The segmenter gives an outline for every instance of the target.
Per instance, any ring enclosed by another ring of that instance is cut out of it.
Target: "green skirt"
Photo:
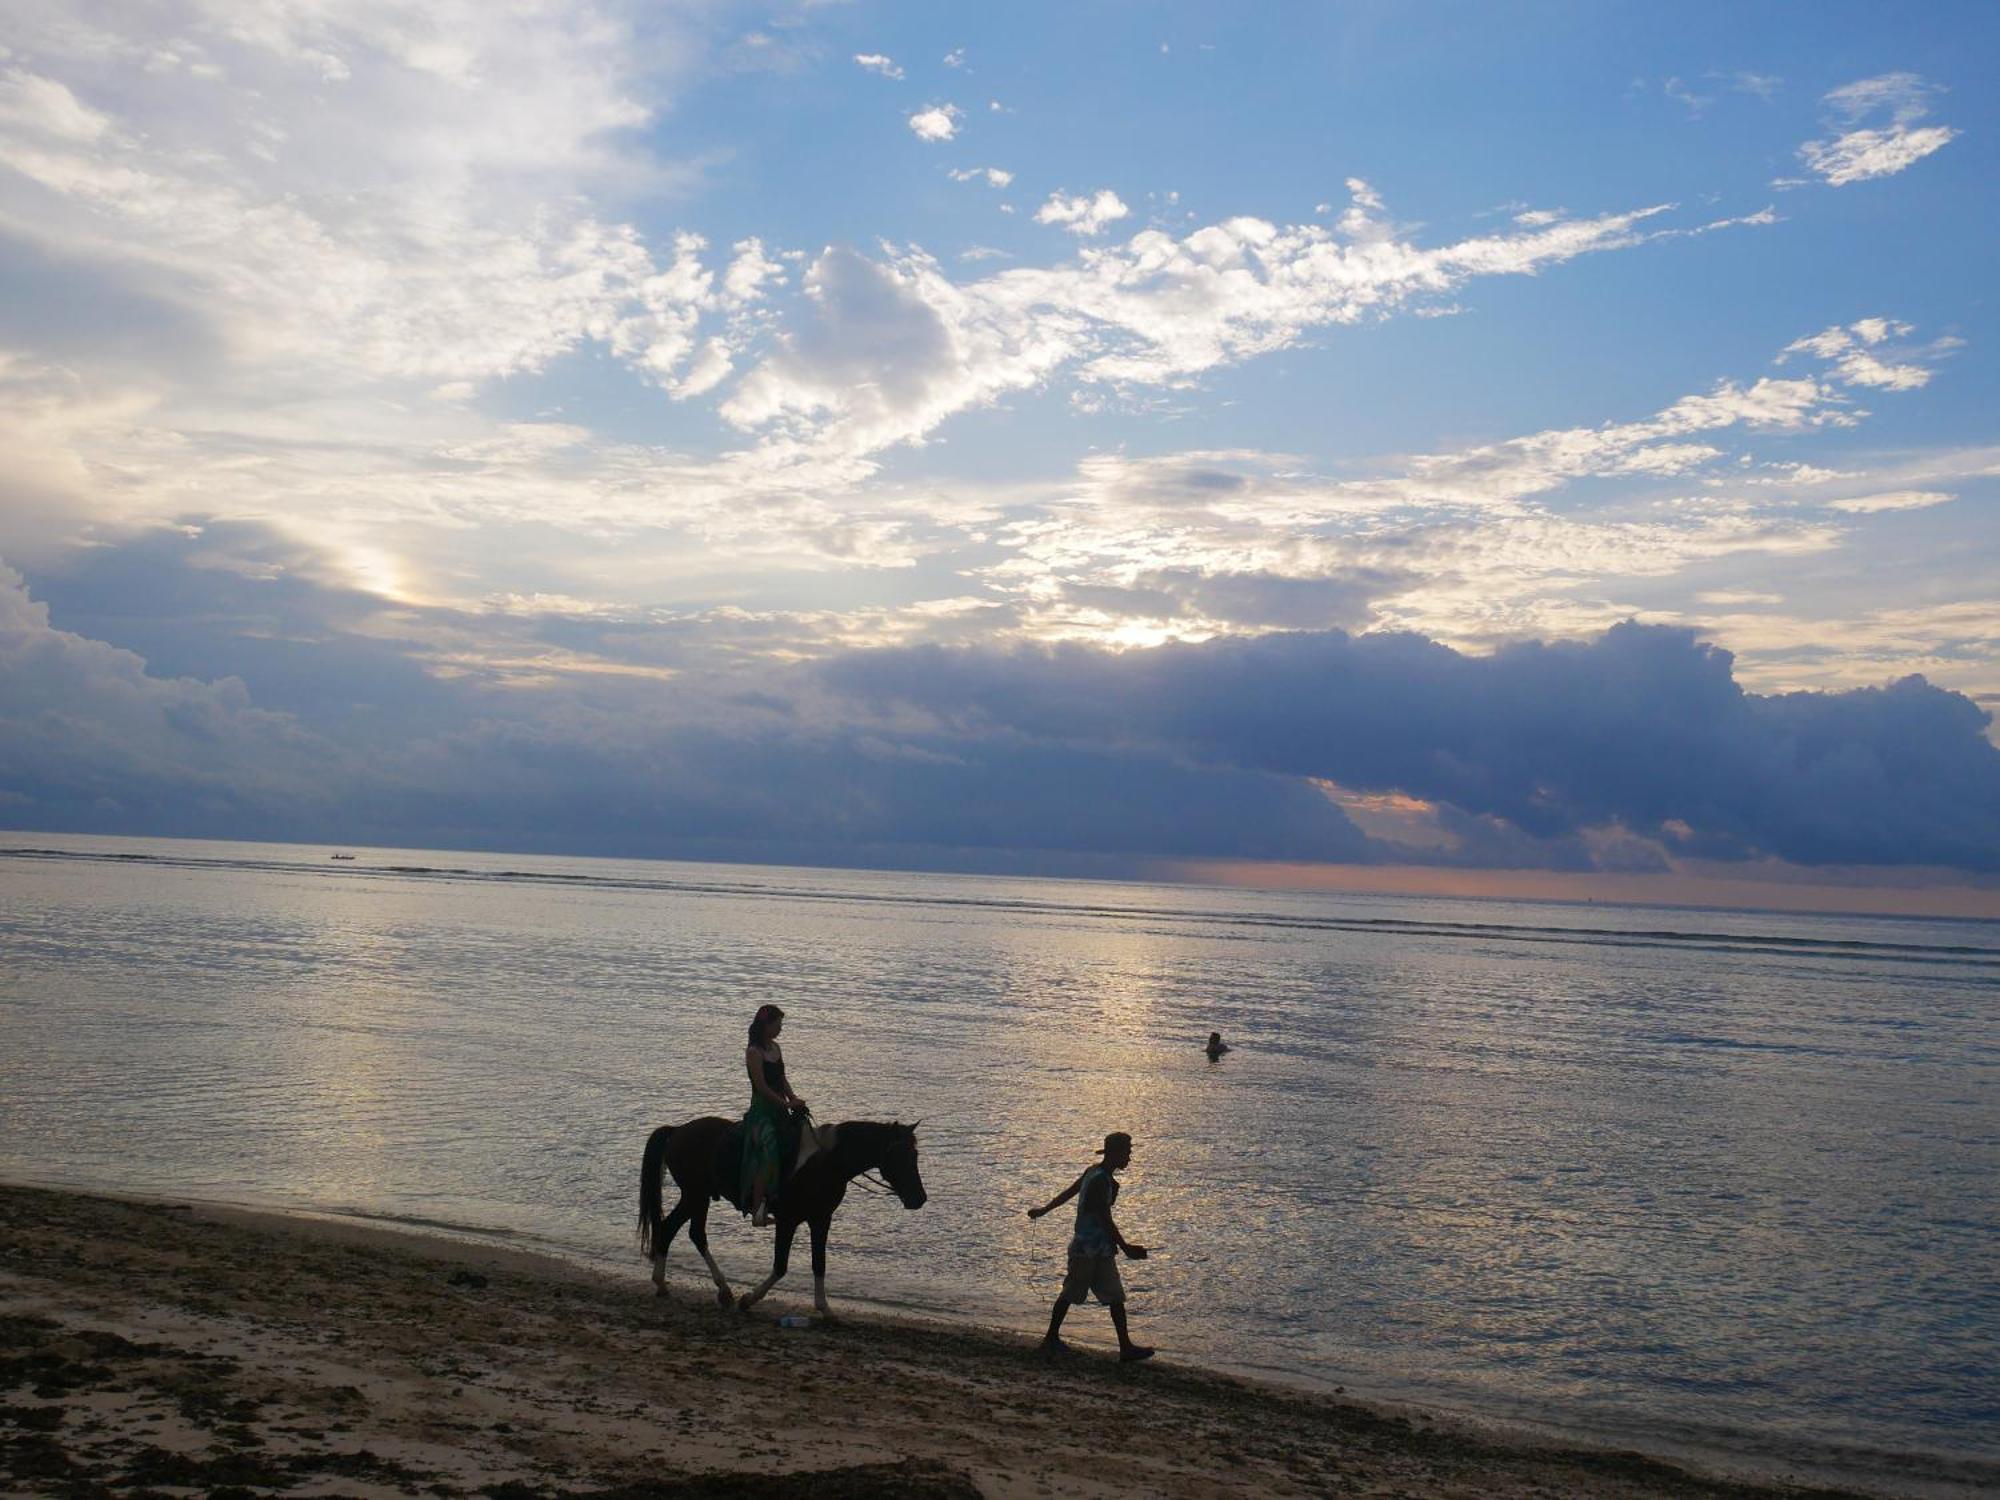
[[[743,1151],[741,1170],[741,1202],[746,1205],[752,1202],[755,1189],[762,1186],[767,1202],[778,1186],[781,1166],[781,1133],[784,1124],[783,1111],[758,1094],[744,1117]]]

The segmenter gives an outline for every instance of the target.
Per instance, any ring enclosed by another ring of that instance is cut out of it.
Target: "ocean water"
[[[0,835],[0,1176],[389,1216],[495,1235],[646,1274],[633,1243],[639,1150],[654,1125],[744,1109],[743,1029],[761,1002],[785,1007],[788,1069],[819,1117],[919,1120],[927,1207],[853,1194],[834,1225],[828,1286],[840,1299],[1038,1331],[1060,1276],[1069,1215],[1024,1216],[1076,1176],[1110,1128],[1136,1137],[1119,1222],[1155,1256],[1126,1266],[1136,1332],[1170,1356],[1514,1421],[1755,1454],[1920,1454],[1941,1473],[1987,1472],[2000,1453],[2000,929],[1987,923],[1233,891],[1206,888],[375,850],[335,863],[321,847]],[[767,1237],[718,1207],[711,1244],[739,1287],[768,1268]],[[669,1276],[691,1303],[709,1284],[683,1238]],[[1109,1339],[1094,1305],[1070,1316],[1079,1340]],[[810,1292],[803,1240],[780,1299]],[[1214,1028],[1236,1049],[1212,1065],[1200,1045]]]

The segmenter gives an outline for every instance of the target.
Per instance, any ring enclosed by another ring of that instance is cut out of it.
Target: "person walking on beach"
[[[1108,1308],[1119,1341],[1121,1362],[1135,1362],[1151,1358],[1155,1349],[1132,1342],[1125,1307],[1125,1294],[1116,1261],[1119,1251],[1131,1259],[1145,1259],[1148,1251],[1122,1237],[1111,1212],[1120,1187],[1113,1174],[1131,1164],[1131,1137],[1125,1132],[1108,1133],[1099,1153],[1105,1160],[1088,1168],[1071,1186],[1043,1207],[1027,1210],[1031,1220],[1044,1216],[1073,1197],[1079,1197],[1074,1233],[1068,1248],[1066,1277],[1054,1307],[1042,1348],[1051,1354],[1067,1348],[1059,1333],[1071,1304],[1080,1304],[1093,1294]]]
[[[779,1185],[789,1110],[806,1111],[806,1102],[791,1091],[786,1080],[783,1056],[777,1040],[783,1024],[784,1012],[772,1003],[760,1007],[749,1027],[745,1063],[752,1091],[751,1104],[743,1119],[741,1198],[750,1205],[753,1225],[762,1228],[771,1222],[766,1206]]]

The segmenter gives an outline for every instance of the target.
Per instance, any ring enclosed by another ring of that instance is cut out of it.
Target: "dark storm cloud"
[[[1008,651],[919,648],[862,654],[823,669],[833,687],[876,705],[921,709],[961,735],[999,730],[1054,742],[1146,746],[1182,754],[1203,764],[1328,779],[1355,790],[1403,793],[1491,817],[1543,839],[1614,823],[1707,858],[1769,854],[1799,863],[1938,864],[1979,871],[2000,870],[2000,752],[1984,738],[1987,715],[1967,698],[1911,677],[1885,688],[1759,697],[1736,686],[1731,655],[1683,630],[1624,624],[1587,643],[1527,643],[1475,658],[1412,635],[1289,634],[1117,653],[1076,646]]]
[[[200,526],[143,535],[84,555],[51,584],[60,615],[0,571],[0,824],[17,827],[636,854],[946,863],[950,851],[1042,851],[1079,873],[1124,873],[1116,860],[1173,856],[1309,859],[1367,858],[1368,842],[1339,808],[1295,777],[1197,768],[1158,748],[1052,744],[1000,733],[971,739],[886,729],[831,713],[813,685],[782,669],[696,671],[671,679],[592,671],[515,677],[456,664],[448,676],[429,671],[435,640],[505,658],[559,637],[640,658],[703,653],[685,621],[656,633],[630,623],[597,632],[566,621],[393,608],[327,579],[312,556],[257,527]],[[176,665],[172,676],[145,661],[150,645]],[[86,621],[118,644],[64,627]]]
[[[854,653],[801,669],[760,656],[804,627],[770,619],[605,620],[402,607],[344,585],[312,551],[253,524],[203,524],[148,532],[86,551],[27,587],[0,573],[0,821],[16,826],[646,854],[921,862],[910,850],[1056,851],[1069,858],[1217,857],[1586,869],[1657,867],[1661,849],[1712,858],[1769,854],[1797,862],[2000,869],[2000,761],[1976,704],[1913,678],[1876,691],[1756,697],[1733,682],[1731,657],[1683,631],[1623,625],[1590,642],[1523,645],[1475,658],[1412,635],[1287,634],[1143,650],[934,648]],[[1370,840],[1310,779],[1437,803],[1437,847],[1421,850]]]
[[[408,641],[395,639],[395,617],[380,598],[330,578],[320,553],[255,522],[205,520],[197,524],[156,527],[69,555],[63,566],[36,572],[33,592],[63,629],[138,653],[154,677],[238,678],[262,708],[309,714],[335,704],[359,712],[386,711],[407,722],[437,700],[436,683],[408,653]]]

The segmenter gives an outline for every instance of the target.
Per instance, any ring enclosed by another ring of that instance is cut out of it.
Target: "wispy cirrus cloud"
[[[881,54],[854,54],[853,62],[863,69],[888,79],[899,81],[905,78],[905,71],[888,56]]]
[[[1585,219],[1565,219],[1425,248],[1398,232],[1368,184],[1358,183],[1354,202],[1336,225],[1281,225],[1250,217],[1232,218],[1179,236],[1148,228],[1121,245],[1087,248],[1068,264],[1010,269],[977,281],[955,283],[933,257],[915,248],[875,260],[843,247],[824,252],[806,273],[813,318],[787,331],[778,349],[748,372],[719,409],[727,422],[763,436],[762,451],[852,461],[919,438],[960,412],[1064,374],[1089,385],[1173,388],[1210,371],[1292,346],[1312,330],[1422,308],[1482,277],[1531,274],[1581,256],[1623,248],[1678,231],[1650,226],[1667,205]],[[1744,399],[1782,400],[1781,386]]]
[[[1930,115],[1932,102],[1942,90],[1910,72],[1892,72],[1839,87],[1823,96],[1831,120],[1840,134],[1804,143],[1797,152],[1802,163],[1829,185],[1838,186],[1894,175],[1942,148],[1961,133],[1951,126],[1919,124]],[[1886,117],[1886,123],[1865,125],[1861,122]]]

